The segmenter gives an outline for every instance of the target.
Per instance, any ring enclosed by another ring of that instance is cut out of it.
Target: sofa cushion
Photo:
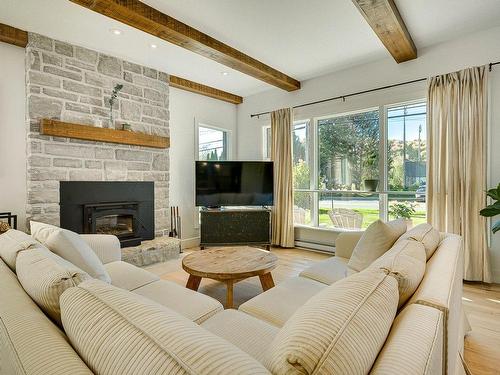
[[[131,291],[161,279],[157,275],[123,261],[116,261],[105,264],[105,268],[111,279],[111,284],[120,288]]]
[[[290,318],[274,339],[265,360],[266,367],[275,375],[296,373],[305,374],[366,374],[372,366],[387,337],[397,309],[398,297],[397,282],[394,277],[381,270],[370,269],[350,276],[331,285],[313,297]]]
[[[65,290],[91,278],[89,275],[64,259],[51,252],[40,244],[35,248],[19,252],[16,263],[17,276],[26,293],[38,304],[42,310],[56,322],[60,324],[60,313],[59,298]]]
[[[406,307],[395,319],[389,335],[370,373],[384,375],[417,374],[428,375],[443,374],[443,313],[435,308],[414,304]]]
[[[6,232],[0,235],[0,256],[5,263],[15,272],[16,270],[16,258],[19,251],[25,250],[40,243],[34,239],[34,238],[23,232],[11,229]]]
[[[136,289],[133,292],[156,302],[174,311],[192,321],[199,324],[219,312],[223,310],[222,304],[218,301],[210,297],[169,281],[159,280]]]
[[[51,251],[72,263],[93,277],[109,283],[111,280],[102,263],[94,252],[89,246],[77,233],[51,225],[33,221],[31,221],[31,233],[34,238],[43,244]]]
[[[440,242],[440,232],[427,223],[422,223],[409,230],[400,237],[398,241],[402,241],[404,240],[411,239],[422,243],[425,248],[426,256],[427,261],[433,255],[438,246]]]
[[[194,323],[170,310],[154,302],[135,294],[94,279],[67,290],[61,297],[62,321],[66,332],[73,346],[88,365],[96,374],[118,374],[122,375],[135,374],[200,374],[268,374],[267,370],[257,361],[230,343],[210,333]]]
[[[407,225],[403,218],[385,223],[380,220],[378,220],[371,224],[365,231],[357,243],[348,262],[348,266],[356,271],[361,271],[369,266],[374,261],[391,248],[391,247],[400,236],[405,233]]]
[[[298,276],[305,277],[329,285],[348,276],[357,272],[348,266],[349,259],[336,256],[324,260],[319,262],[318,262],[301,272]]]
[[[254,358],[261,362],[263,361],[270,345],[280,329],[263,321],[247,314],[233,309],[229,309],[218,313],[202,323],[202,327],[233,344]]]
[[[396,276],[398,282],[399,296],[399,300],[398,307],[401,307],[414,293],[417,289],[425,273],[426,265],[426,254],[423,244],[419,242],[411,240],[398,241],[389,251],[373,262],[370,268],[379,268],[387,270]]]
[[[312,297],[327,287],[327,285],[308,278],[300,277],[295,277],[286,280],[265,292],[260,294],[239,306],[239,310],[278,327],[282,327],[293,314]]]
[[[16,276],[4,262],[0,259],[0,375],[69,375],[92,375],[92,373],[67,341],[67,337],[37,306],[22,288]]]

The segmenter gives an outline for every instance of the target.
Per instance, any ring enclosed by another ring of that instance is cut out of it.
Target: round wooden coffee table
[[[193,252],[182,259],[182,268],[190,275],[185,287],[197,291],[202,278],[208,278],[226,283],[227,287],[226,298],[226,308],[233,308],[233,284],[239,281],[255,276],[259,276],[262,287],[264,291],[274,287],[274,283],[271,272],[277,265],[278,260],[277,256],[267,251],[250,247],[223,247]]]

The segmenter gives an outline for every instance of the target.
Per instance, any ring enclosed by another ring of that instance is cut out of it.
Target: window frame
[[[309,130],[309,139],[310,144],[308,145],[310,174],[310,189],[294,189],[294,191],[303,192],[308,192],[312,194],[312,202],[311,213],[312,221],[311,225],[298,224],[294,223],[295,226],[304,226],[309,228],[339,231],[339,229],[331,228],[324,228],[319,226],[319,198],[321,193],[335,192],[335,190],[319,189],[319,127],[318,122],[321,120],[372,111],[378,111],[379,115],[379,190],[374,194],[378,194],[379,208],[379,218],[384,221],[387,221],[389,217],[389,197],[391,193],[395,193],[403,195],[412,195],[416,193],[412,191],[388,191],[388,170],[387,166],[388,158],[387,146],[388,142],[388,111],[393,108],[403,106],[422,103],[426,103],[425,98],[420,98],[376,106],[369,106],[365,108],[350,111],[334,113],[318,116],[306,116],[296,119],[294,123],[308,122]],[[340,192],[349,193],[353,191],[347,190]]]
[[[200,121],[195,123],[195,161],[199,161],[199,144],[200,146],[199,139],[199,134],[200,128],[203,128],[224,132],[226,137],[227,150],[226,154],[227,156],[227,160],[231,160],[233,158],[232,135],[232,130],[216,126],[210,125],[205,122]]]

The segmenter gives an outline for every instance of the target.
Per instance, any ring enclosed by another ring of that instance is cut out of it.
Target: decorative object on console
[[[14,215],[10,212],[1,212],[0,215],[0,233],[6,232],[8,230],[12,228],[13,229],[17,229],[17,215]],[[7,219],[7,222],[6,222],[1,219]]]
[[[116,84],[114,88],[113,89],[111,96],[109,100],[110,110],[110,127],[113,127],[114,123],[113,114],[113,107],[115,102],[116,102],[118,95],[118,93],[122,90],[123,86],[123,84]]]
[[[495,202],[482,209],[480,212],[480,215],[486,217],[492,217],[500,214],[500,182],[497,187],[488,190],[487,195],[495,201]],[[493,233],[495,233],[500,230],[500,219],[493,224],[491,229]]]

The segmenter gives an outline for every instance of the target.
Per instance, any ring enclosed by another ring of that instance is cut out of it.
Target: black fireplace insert
[[[60,209],[61,227],[80,233],[112,234],[117,236],[122,247],[135,246],[139,245],[142,240],[154,239],[154,182],[71,182],[60,182]]]

